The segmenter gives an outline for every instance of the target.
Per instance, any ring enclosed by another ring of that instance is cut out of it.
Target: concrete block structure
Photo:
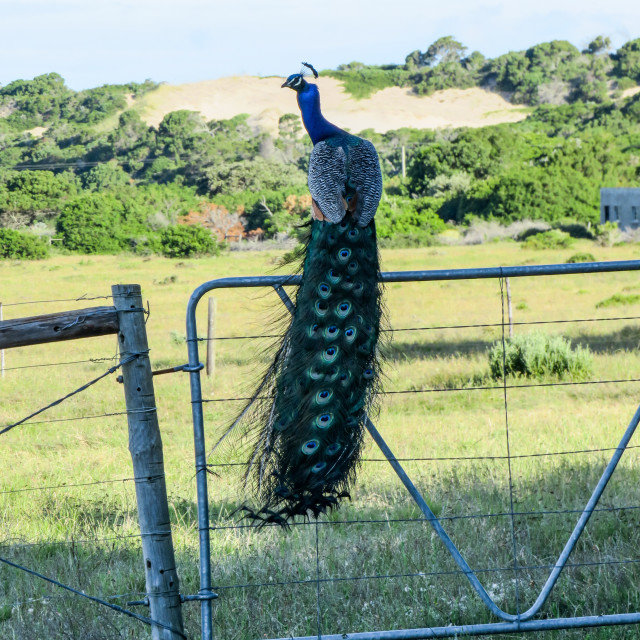
[[[627,229],[640,227],[640,188],[600,188],[600,220],[601,224],[608,222],[616,222],[621,229]]]

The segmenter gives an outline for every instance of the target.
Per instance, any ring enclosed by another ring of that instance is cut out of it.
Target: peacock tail
[[[295,309],[272,362],[248,404],[220,439],[235,433],[249,448],[244,485],[251,490],[254,499],[242,506],[247,516],[261,523],[286,524],[296,516],[315,517],[338,506],[342,499],[349,497],[361,456],[366,416],[374,409],[379,383],[378,342],[383,311],[374,215],[381,195],[381,177],[378,159],[373,145],[328,123],[320,114],[318,90],[295,73],[284,85],[296,89],[305,125],[314,143],[309,170],[309,185],[313,200],[314,218],[303,256],[302,276],[295,302]]]

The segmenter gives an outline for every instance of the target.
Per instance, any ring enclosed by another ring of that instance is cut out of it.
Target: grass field
[[[113,375],[34,420],[60,420],[17,427],[0,438],[0,555],[95,596],[113,596],[117,605],[142,596],[144,580],[125,416],[102,416],[125,410],[122,389]],[[398,458],[495,457],[481,460],[428,460],[403,463],[459,548],[502,608],[516,612],[511,525],[510,505],[503,390],[456,390],[498,384],[489,377],[487,350],[501,336],[500,326],[395,332],[388,348],[385,391],[432,389],[436,392],[385,395],[377,425]],[[392,472],[370,441],[352,501],[317,527],[320,556],[320,621],[323,634],[492,621]],[[638,404],[640,382],[509,389],[508,412],[514,502],[519,604],[527,610],[538,593],[612,451],[533,457],[529,454],[615,448]],[[213,580],[221,595],[213,607],[216,639],[270,638],[317,634],[316,526],[293,527],[291,531],[238,529],[229,515],[240,501],[237,467],[219,466],[210,477]],[[27,304],[22,302],[110,295],[111,283],[139,283],[152,311],[147,326],[154,369],[186,363],[185,311],[190,292],[202,282],[219,277],[273,273],[278,253],[241,251],[215,259],[179,261],[128,256],[62,257],[35,263],[0,262],[0,294],[6,319],[111,303],[107,300]],[[515,322],[627,317],[609,321],[515,326],[516,333],[538,330],[561,334],[593,351],[593,380],[640,379],[639,274],[628,273],[511,279]],[[640,611],[639,523],[640,485],[637,449],[628,450],[570,561],[541,615],[548,617]],[[5,565],[0,565],[0,638],[5,639],[102,639],[151,637],[142,624],[82,599]],[[6,376],[0,380],[0,427],[23,417],[105,371],[112,361],[76,362],[115,356],[114,336],[6,351]],[[197,522],[188,377],[181,373],[154,378],[182,594],[198,593]],[[488,281],[392,284],[386,289],[391,325],[397,329],[501,323],[500,283]],[[530,251],[514,243],[384,251],[383,268],[387,271],[564,262],[577,251],[590,251],[599,260],[640,259],[639,246],[600,248],[585,241],[567,251]],[[218,291],[217,336],[269,334],[268,320],[278,300],[274,293],[254,289]],[[218,341],[216,379],[202,378],[206,398],[241,396],[256,380],[256,362],[264,364],[260,341]],[[532,634],[532,638],[633,638],[639,631],[636,627]],[[205,415],[208,444],[239,404],[208,403]],[[188,638],[199,638],[199,605],[184,605]],[[206,304],[201,304],[199,327],[204,334]],[[212,464],[232,462],[234,457],[212,457]],[[613,304],[595,307],[615,295]]]

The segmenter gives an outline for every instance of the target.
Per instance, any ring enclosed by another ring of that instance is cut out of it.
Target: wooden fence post
[[[207,340],[206,363],[206,373],[207,377],[212,377],[215,372],[215,333],[217,305],[215,297],[209,297],[208,302],[208,323]]]
[[[510,285],[509,279],[507,276],[505,279],[506,284],[506,288],[508,307],[509,331],[509,338],[513,338],[513,324],[512,305]]]
[[[0,349],[0,366],[1,376],[4,377],[5,375],[5,354],[4,349]],[[3,304],[4,303],[0,302],[0,322],[4,321],[3,320]]]
[[[130,354],[142,354],[136,359],[122,367],[122,371],[129,430],[129,448],[132,458],[146,579],[146,586],[151,618],[171,627],[176,633],[156,626],[152,628],[152,640],[177,640],[184,637],[180,593],[172,540],[164,468],[162,443],[159,429],[142,302],[140,285],[113,285],[112,292],[119,323],[118,342],[121,355],[124,359]]]

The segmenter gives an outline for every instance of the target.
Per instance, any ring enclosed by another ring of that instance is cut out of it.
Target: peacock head
[[[289,88],[297,92],[302,92],[308,83],[304,78],[305,74],[304,70],[299,73],[290,75],[281,86],[281,88]],[[318,73],[312,65],[302,61],[302,65],[308,69],[313,73],[314,78],[318,78]]]

